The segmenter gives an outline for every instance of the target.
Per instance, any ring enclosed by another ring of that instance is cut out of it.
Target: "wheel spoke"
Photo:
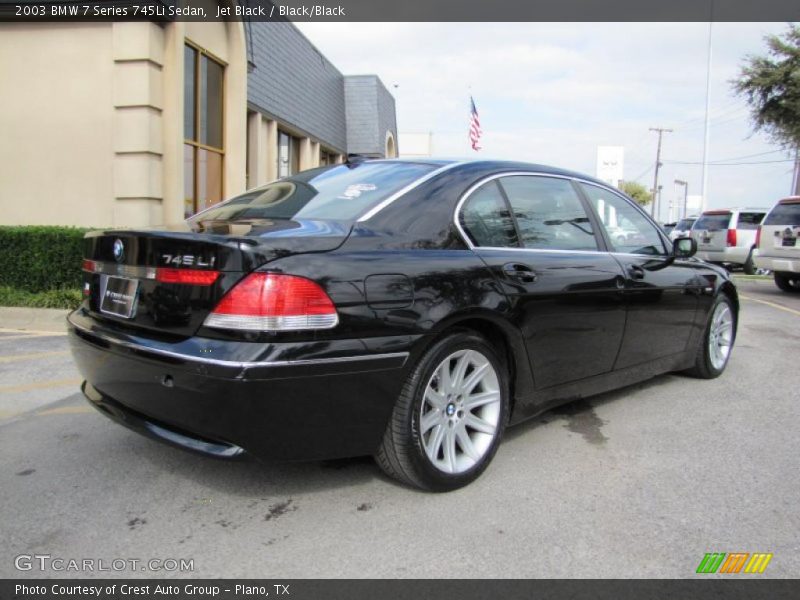
[[[425,392],[425,399],[428,404],[433,407],[442,410],[446,405],[446,399],[445,395],[433,389],[429,386]]]
[[[500,393],[496,391],[489,391],[471,395],[465,398],[464,403],[464,408],[468,411],[470,411],[480,407],[500,400]]]
[[[457,359],[455,368],[451,379],[452,385],[452,391],[456,392],[461,390],[463,385],[464,376],[470,363],[472,351],[466,351],[461,357]]]
[[[432,462],[436,462],[438,459],[439,451],[442,445],[446,433],[444,425],[439,424],[431,433],[425,446],[426,453]]]
[[[444,458],[447,471],[451,473],[456,472],[456,440],[453,428],[449,426],[446,430],[444,438]]]
[[[474,461],[479,461],[480,455],[469,436],[469,435],[464,426],[460,426],[455,433],[459,445],[462,450],[468,457]]]
[[[464,420],[465,427],[469,428],[482,433],[493,435],[496,430],[496,426],[491,423],[472,413],[466,413]]]
[[[423,415],[423,416],[420,422],[420,431],[423,435],[435,426],[441,422],[442,416],[438,410],[434,409]]]
[[[490,369],[491,364],[487,361],[480,365],[477,365],[473,371],[465,381],[461,387],[461,391],[468,394],[474,389],[484,376]]]

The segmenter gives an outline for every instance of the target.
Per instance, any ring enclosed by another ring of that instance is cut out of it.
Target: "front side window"
[[[475,246],[492,247],[519,247],[516,231],[508,206],[500,190],[496,181],[490,181],[473,193],[465,203],[460,215],[461,225]]]
[[[584,183],[580,184],[596,211],[612,245],[612,249],[617,252],[629,254],[660,255],[666,254],[664,244],[656,226],[651,222],[635,207],[627,200],[621,196],[597,186]]]
[[[224,152],[223,147],[223,88],[224,66],[203,51],[187,43],[184,48],[184,212],[187,217],[220,201],[223,193],[222,181]]]
[[[508,199],[519,232],[521,244],[524,248],[556,250],[593,251],[598,249],[591,222],[581,201],[569,180],[558,178],[535,176],[507,176],[499,180],[502,189]]]
[[[365,162],[355,165],[348,165],[308,170],[295,176],[280,180],[248,192],[218,205],[190,219],[190,224],[202,227],[204,222],[234,221],[285,220],[292,219],[353,221],[396,192],[431,172],[436,166],[425,164],[390,162],[375,163]]]

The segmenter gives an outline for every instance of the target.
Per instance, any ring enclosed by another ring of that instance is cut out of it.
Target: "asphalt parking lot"
[[[765,573],[748,577],[795,577],[800,571],[800,435],[800,297],[779,292],[770,281],[749,280],[738,284],[743,298],[739,335],[728,370],[719,380],[701,381],[674,374],[565,407],[509,431],[489,471],[469,488],[437,496],[407,489],[386,478],[369,459],[293,464],[224,463],[167,447],[120,428],[88,406],[78,391],[79,380],[63,336],[0,331],[0,573],[0,577],[49,577],[92,576],[92,572],[18,571],[14,565],[17,555],[45,554],[63,559],[192,559],[194,570],[169,576],[218,577],[467,577],[691,577],[706,552],[770,552],[775,554]],[[163,576],[140,568],[118,571],[119,576]]]

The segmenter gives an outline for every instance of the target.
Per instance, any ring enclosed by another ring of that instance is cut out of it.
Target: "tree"
[[[652,200],[652,195],[643,184],[633,181],[625,181],[620,185],[620,190],[635,200],[639,205],[644,206],[648,205]]]
[[[768,51],[768,56],[747,56],[741,69],[738,79],[731,81],[734,91],[740,96],[744,97],[750,107],[753,124],[756,131],[763,131],[771,140],[787,150],[800,151],[800,26],[790,25],[784,35],[769,35],[764,38]],[[795,193],[800,193],[800,160],[796,160]]]

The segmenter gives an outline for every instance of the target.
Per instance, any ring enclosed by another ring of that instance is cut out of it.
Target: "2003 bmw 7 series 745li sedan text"
[[[637,205],[615,189],[583,175],[549,167],[519,163],[380,160],[313,169],[263,186],[210,208],[171,228],[91,232],[85,240],[84,303],[68,317],[72,350],[85,381],[82,389],[91,403],[114,420],[154,438],[213,456],[312,459],[372,455],[388,474],[408,484],[439,492],[460,487],[475,479],[491,461],[506,427],[562,402],[624,386],[675,370],[710,379],[724,371],[736,335],[738,295],[724,269],[694,259],[695,241],[688,237],[671,241]],[[610,233],[622,227],[629,232],[623,239]]]

